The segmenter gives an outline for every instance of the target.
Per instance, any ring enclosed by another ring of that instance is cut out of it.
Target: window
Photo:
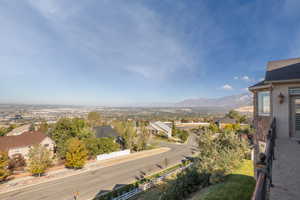
[[[270,114],[270,93],[269,91],[266,91],[262,92],[258,92],[258,114],[262,116],[269,116]]]

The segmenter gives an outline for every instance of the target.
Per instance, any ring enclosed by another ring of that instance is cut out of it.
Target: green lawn
[[[255,182],[253,168],[253,162],[249,160],[245,160],[240,168],[236,170],[231,174],[226,177],[225,182],[211,186],[199,194],[199,197],[193,198],[191,199],[204,200],[250,200],[255,186]]]

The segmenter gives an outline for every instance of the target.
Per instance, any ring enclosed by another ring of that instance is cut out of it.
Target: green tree
[[[0,136],[5,136],[7,132],[6,129],[7,128],[0,128]]]
[[[31,123],[30,128],[29,126],[29,131],[35,131],[35,127],[34,123]]]
[[[9,164],[9,158],[7,152],[4,152],[0,151],[0,182],[4,181],[10,174],[10,172],[8,168]]]
[[[136,136],[137,136],[137,132],[135,128],[131,122],[114,122],[113,125],[114,129],[125,139],[125,148],[132,149],[133,149],[134,145],[134,141]]]
[[[247,116],[246,115],[242,115],[239,119],[239,123],[243,123],[247,122]]]
[[[145,126],[141,126],[140,131],[141,129],[140,133],[137,138],[137,144],[136,144],[138,152],[139,151],[144,150],[146,149],[149,142],[150,137],[150,133],[146,128]]]
[[[175,123],[176,122],[172,121],[172,136],[175,136],[177,132],[176,125],[175,127]]]
[[[42,121],[38,128],[38,131],[44,133],[48,133],[49,127],[48,123],[46,121]]]
[[[88,138],[84,140],[85,145],[88,151],[89,156],[92,158],[96,157],[98,155],[106,153],[110,153],[116,151],[118,151],[120,148],[119,144],[115,143],[113,138]]]
[[[51,153],[47,148],[40,145],[35,145],[29,150],[28,157],[28,168],[30,172],[34,175],[36,175],[41,176],[51,164],[52,162],[51,157]]]
[[[249,150],[248,145],[245,141],[241,141],[238,137],[234,132],[227,132],[226,134],[222,133],[217,134],[210,131],[203,133],[199,138],[199,149],[200,149],[198,166],[201,172],[210,174],[214,175],[218,174],[221,178],[222,175],[227,173],[238,166],[245,157]]]
[[[239,112],[238,112],[234,110],[230,110],[226,115],[228,117],[232,119],[236,119],[236,120],[240,118],[240,116]]]
[[[219,127],[214,123],[210,123],[209,127],[208,128],[211,132],[215,133],[219,132]]]
[[[84,143],[78,139],[76,138],[70,138],[67,142],[66,162],[65,165],[66,167],[70,168],[79,169],[83,167],[88,157],[88,152]]]
[[[94,133],[89,125],[85,120],[77,118],[71,119],[66,118],[62,118],[55,124],[53,128],[50,132],[49,134],[51,138],[55,141],[57,147],[57,151],[60,158],[65,158],[66,152],[66,143],[68,139],[75,137],[81,140],[87,138],[94,137]]]
[[[15,124],[11,124],[10,126],[6,128],[4,127],[0,128],[0,136],[4,136],[9,132],[13,130],[13,129],[17,127],[16,126]]]

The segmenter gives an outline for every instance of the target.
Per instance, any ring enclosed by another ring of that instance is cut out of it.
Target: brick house
[[[267,154],[267,162],[268,174],[259,179],[257,184],[264,183],[269,177],[272,185],[272,180],[275,187],[270,187],[270,199],[274,200],[279,199],[300,199],[300,193],[299,189],[300,179],[300,147],[299,143],[300,139],[300,57],[293,59],[281,60],[268,62],[264,80],[250,87],[249,90],[253,93],[254,119],[253,123],[256,130],[254,137],[254,160],[257,164],[259,152]],[[260,187],[258,185],[255,194],[257,197],[263,192],[258,192]],[[260,199],[252,197],[253,200]]]
[[[24,134],[13,136],[6,136],[0,137],[0,151],[4,151],[8,152],[9,157],[11,157],[17,154],[20,154],[26,159],[30,148],[35,145],[41,145],[47,148],[51,151],[53,152],[55,144],[53,140],[49,138],[46,134],[36,131],[31,132],[30,131],[26,132],[22,133]]]

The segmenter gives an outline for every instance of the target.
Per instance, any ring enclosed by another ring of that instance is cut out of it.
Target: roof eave
[[[251,92],[255,91],[256,90],[263,89],[267,89],[271,88],[271,84],[267,84],[269,85],[256,86],[252,86],[248,88]]]
[[[289,79],[285,80],[268,80],[270,81],[266,80],[265,83],[273,84],[271,83],[288,83],[299,82],[300,84],[300,79]]]

